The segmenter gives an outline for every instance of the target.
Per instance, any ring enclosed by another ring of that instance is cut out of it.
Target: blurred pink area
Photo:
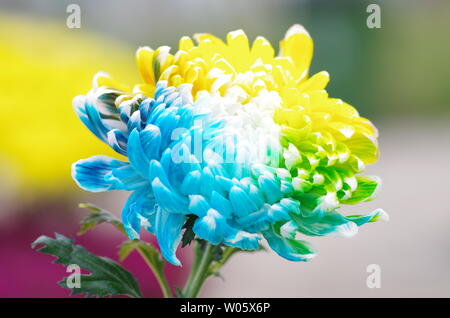
[[[37,205],[30,211],[17,211],[14,218],[0,222],[0,274],[1,280],[0,287],[0,297],[70,297],[70,290],[62,288],[56,284],[67,275],[65,266],[51,263],[56,259],[50,255],[41,253],[31,249],[31,243],[41,235],[53,236],[57,232],[75,240],[76,244],[80,244],[96,255],[108,257],[118,262],[117,247],[126,238],[110,224],[103,224],[82,236],[76,235],[79,230],[78,222],[81,217],[87,214],[88,210],[69,211],[66,204]],[[141,290],[145,297],[161,297],[162,295],[156,280],[150,270],[137,252],[132,252],[128,258],[121,264],[137,278]],[[179,256],[184,265],[181,269],[169,264],[165,268],[170,285],[181,286],[187,274],[189,262],[186,256],[189,252],[185,250],[179,250]],[[150,234],[146,233],[144,239],[157,245],[154,239]]]

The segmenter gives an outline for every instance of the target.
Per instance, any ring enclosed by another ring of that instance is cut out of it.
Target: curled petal
[[[72,177],[82,189],[93,192],[100,192],[112,190],[134,190],[148,183],[148,181],[143,178],[131,167],[129,163],[117,160],[106,156],[100,155],[80,160],[72,164]]]
[[[122,222],[129,238],[131,240],[140,238],[140,230],[142,226],[148,231],[152,233],[154,232],[155,220],[156,215],[155,202],[151,189],[148,185],[147,187],[142,187],[130,195],[122,211]]]
[[[231,229],[227,233],[224,243],[229,246],[240,248],[244,250],[256,250],[260,248],[259,242],[261,238],[259,234],[246,232],[246,231]]]
[[[171,213],[162,209],[158,206],[156,213],[155,233],[161,252],[165,259],[171,263],[176,266],[181,266],[181,263],[178,259],[175,254],[177,248],[181,240],[182,234],[182,227],[184,224],[186,217],[182,214],[175,213]]]
[[[365,215],[355,215],[345,217],[349,220],[350,220],[359,226],[369,222],[383,221],[387,221],[389,220],[389,216],[384,210],[380,209],[377,209]]]
[[[269,245],[276,253],[285,258],[292,261],[307,261],[316,256],[310,244],[306,242],[288,238],[283,237],[280,233],[279,226],[273,226],[268,230],[264,231],[263,234]]]
[[[117,152],[121,154],[126,156],[127,154],[127,137],[121,130],[117,129],[112,129],[114,130],[110,130],[107,134],[107,143]]]
[[[351,197],[345,200],[341,201],[342,203],[347,204],[356,204],[356,203],[369,201],[375,197],[379,191],[381,187],[381,179],[377,177],[373,176],[357,176],[356,178],[357,184],[356,189],[352,192]]]
[[[310,221],[308,217],[298,216],[292,216],[292,220],[295,222],[298,227],[298,231],[306,235],[313,236],[322,236],[332,234],[339,236],[346,237],[351,237],[357,234],[358,228],[356,224],[351,220],[344,217],[338,213],[332,212],[326,212],[322,218],[318,219],[314,218]]]

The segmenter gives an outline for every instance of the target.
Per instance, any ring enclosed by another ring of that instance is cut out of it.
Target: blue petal
[[[234,183],[228,178],[227,178],[220,176],[215,176],[215,179],[218,186],[219,186],[222,193],[227,192],[229,192],[234,185]]]
[[[135,129],[139,131],[142,127],[142,123],[140,111],[138,110],[134,112],[133,112],[129,119],[127,123],[127,127],[128,131],[132,131]]]
[[[174,191],[171,190],[163,184],[159,178],[155,178],[152,183],[152,187],[156,200],[161,207],[168,212],[176,214],[188,214],[188,204],[187,199],[182,196]]]
[[[190,195],[189,198],[190,202],[189,203],[189,211],[193,214],[197,215],[198,217],[202,217],[206,215],[209,209],[211,208],[209,204],[202,195]]]
[[[209,209],[205,215],[197,219],[194,224],[193,229],[194,233],[200,238],[206,240],[212,244],[216,245],[223,242],[225,233],[229,230],[229,226],[227,225],[225,220],[221,214],[217,211],[213,209]]]
[[[175,254],[177,248],[181,240],[182,234],[182,227],[184,224],[186,218],[184,215],[180,214],[171,213],[162,209],[158,207],[156,214],[155,234],[162,254],[165,259],[174,265],[178,266],[182,265]]]
[[[366,223],[381,220],[385,220],[385,221],[389,220],[389,216],[388,215],[384,210],[380,209],[377,209],[365,215],[354,215],[345,217],[345,220],[346,219],[353,222],[357,225],[360,226]]]
[[[284,180],[280,180],[280,189],[281,193],[285,196],[290,195],[294,190],[292,183],[288,182]]]
[[[143,186],[148,186],[149,184],[148,180],[142,178],[130,164],[116,169],[113,169],[110,175],[105,176],[105,181],[115,184],[115,190],[135,190]]]
[[[148,159],[152,160],[153,159],[159,159],[160,154],[161,134],[160,130],[157,126],[153,125],[147,125],[140,133],[140,138],[143,150]]]
[[[107,140],[107,132],[116,128],[121,130],[125,129],[125,125],[120,120],[119,113],[114,103],[115,99],[118,95],[117,92],[109,89],[101,88],[100,89],[92,90],[86,97],[84,105],[86,114],[91,124],[87,126],[92,132],[102,140],[106,142]]]
[[[94,107],[88,102],[88,98],[85,96],[77,96],[73,101],[73,105],[75,112],[80,119],[86,127],[100,139],[103,141],[106,141],[106,135],[109,130],[102,122],[100,116]]]
[[[141,102],[141,103],[139,106],[140,115],[143,122],[146,123],[149,115],[153,106],[154,101],[153,100],[153,99],[148,98]]]
[[[273,223],[283,220],[288,220],[290,219],[289,210],[285,207],[279,203],[277,203],[272,205],[271,206],[269,212],[270,213],[268,213],[272,222]]]
[[[300,202],[296,200],[288,198],[283,198],[280,202],[281,205],[288,210],[289,213],[293,213],[298,215],[301,213],[300,206]]]
[[[239,230],[232,230],[234,231],[229,230],[224,241],[225,244],[231,246],[243,249],[244,250],[256,250],[260,248],[259,242],[261,238],[258,234],[249,233],[245,231]]]
[[[201,172],[197,170],[196,170],[189,172],[184,178],[180,188],[181,193],[185,194],[186,195],[195,194],[199,194],[200,192],[200,188]]]
[[[159,179],[163,185],[173,191],[173,189],[171,186],[166,172],[162,166],[161,163],[155,160],[150,161],[150,166],[148,174],[149,175],[149,179],[151,182],[155,179]]]
[[[261,192],[255,185],[251,184],[249,186],[249,193],[248,193],[253,202],[259,207],[263,205],[264,204],[264,200]]]
[[[270,208],[271,208],[269,204],[264,204],[259,210],[251,213],[245,216],[238,218],[237,221],[245,230],[253,233],[258,232],[267,228],[271,221],[269,214]]]
[[[212,192],[215,188],[215,180],[214,176],[209,168],[210,167],[204,167],[202,173],[200,187],[200,193],[205,196],[210,196]]]
[[[216,191],[213,191],[211,196],[210,203],[212,208],[218,211],[226,218],[232,217],[231,216],[233,210],[232,206],[229,200],[228,200]]]
[[[167,81],[158,81],[156,85],[156,88],[154,93],[155,99],[159,97],[164,90],[165,89],[167,88]]]
[[[126,162],[121,161],[105,156],[100,155],[80,160],[72,164],[72,177],[82,189],[93,192],[99,192],[113,190],[134,190],[147,183],[147,181],[138,175],[134,169]]]
[[[163,103],[158,104],[156,101],[153,106],[153,110],[152,111],[147,119],[147,124],[155,124],[155,121],[164,113],[166,109],[166,105]]]
[[[167,111],[162,114],[154,121],[154,125],[160,128],[161,132],[161,144],[163,148],[167,148],[168,145],[171,141],[170,135],[171,136],[173,130],[177,127],[179,116],[175,115],[173,112],[169,112]]]
[[[251,200],[248,194],[242,189],[237,186],[233,186],[230,191],[230,195],[229,198],[234,210],[235,215],[240,216],[244,216],[248,214],[257,210],[258,210],[258,208],[255,203]]]
[[[189,105],[184,105],[182,109],[181,107],[178,112],[178,113],[180,116],[181,117],[179,122],[178,123],[178,127],[184,128],[188,128],[192,127],[194,118],[193,111],[193,107]]]
[[[128,157],[131,164],[143,177],[147,177],[149,168],[149,160],[145,153],[144,149],[141,143],[140,135],[138,130],[134,129],[129,136],[127,147]]]
[[[117,152],[121,154],[126,156],[127,154],[127,145],[128,139],[127,137],[121,130],[117,129],[113,129],[107,133],[107,143]]]
[[[260,186],[260,188],[266,198],[266,201],[271,204],[272,204],[278,201],[282,198],[282,194],[279,187],[276,183],[276,181],[272,179],[265,176],[261,176],[258,178],[258,182]]]
[[[122,213],[122,222],[130,240],[139,239],[139,233],[142,225],[145,227],[147,231],[154,232],[155,220],[156,215],[155,206],[155,201],[151,192],[151,187],[143,187],[131,194],[123,208]]]

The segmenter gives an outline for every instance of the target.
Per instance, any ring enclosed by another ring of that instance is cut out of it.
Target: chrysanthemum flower
[[[137,51],[137,63],[143,81],[131,91],[101,72],[94,79],[93,88],[88,94],[74,98],[74,106],[79,117],[95,135],[129,160],[122,161],[104,156],[96,156],[76,162],[71,173],[81,188],[94,192],[116,190],[133,191],[122,211],[122,220],[130,239],[138,238],[141,227],[156,235],[163,256],[172,264],[180,265],[175,253],[180,241],[183,227],[189,217],[194,219],[192,230],[200,238],[215,244],[223,244],[247,250],[259,249],[262,237],[266,239],[270,247],[281,256],[292,261],[306,261],[315,255],[310,245],[299,238],[304,236],[323,236],[331,233],[349,237],[355,234],[359,225],[388,217],[381,209],[361,215],[343,216],[336,211],[343,204],[354,204],[372,199],[381,183],[377,177],[359,176],[366,164],[374,163],[378,157],[377,131],[370,121],[360,116],[354,108],[339,99],[330,98],[325,90],[329,77],[327,71],[308,76],[313,48],[312,40],[303,27],[296,25],[289,29],[281,43],[279,56],[274,56],[274,50],[266,39],[258,36],[251,47],[243,30],[230,32],[225,42],[207,33],[194,36],[196,43],[184,36],[180,41],[179,49],[173,56],[166,45],[155,50],[145,47]]]

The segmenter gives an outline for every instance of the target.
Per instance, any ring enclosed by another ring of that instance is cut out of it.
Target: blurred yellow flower
[[[76,159],[106,149],[101,142],[91,137],[78,120],[71,106],[73,95],[90,88],[92,76],[100,67],[121,78],[126,82],[135,82],[134,73],[128,71],[132,68],[131,56],[135,54],[125,46],[81,30],[68,29],[63,21],[50,21],[44,22],[23,17],[2,15],[0,19],[0,126],[2,130],[0,141],[0,170],[11,171],[22,189],[58,194],[73,187],[70,175],[70,165]],[[7,182],[4,177],[1,182]],[[113,150],[108,153],[114,155]]]

